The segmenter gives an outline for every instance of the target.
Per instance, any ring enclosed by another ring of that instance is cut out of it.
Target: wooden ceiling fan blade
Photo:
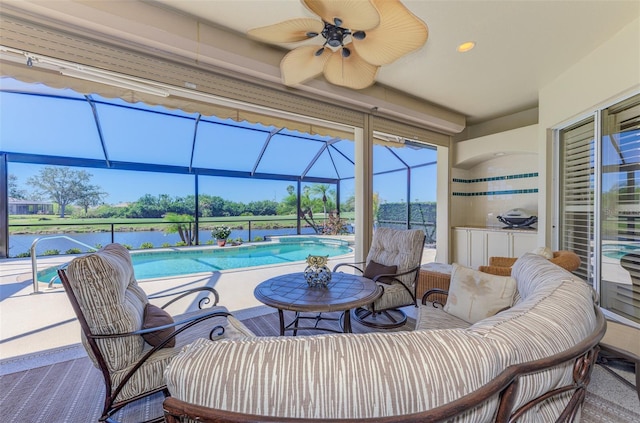
[[[380,66],[388,64],[413,51],[418,49],[424,45],[428,36],[428,28],[425,23],[414,15],[398,0],[372,0],[380,10],[381,21],[379,26],[367,32],[364,40],[353,39],[354,48],[362,58],[372,64]]]
[[[260,41],[271,43],[288,43],[302,41],[309,39],[308,33],[313,33],[320,34],[324,28],[324,24],[320,20],[309,18],[299,18],[285,21],[275,24],[267,26],[251,29],[247,31],[247,35]]]
[[[325,47],[323,53],[317,57],[316,52],[324,48],[317,46],[303,46],[290,51],[282,60],[280,64],[282,79],[283,83],[288,86],[294,86],[316,77],[322,73],[326,63],[330,56],[331,50]]]
[[[334,25],[353,30],[366,30],[377,27],[380,21],[380,16],[375,6],[368,0],[302,0],[303,4],[310,10],[324,20],[324,21]],[[341,19],[342,23],[338,25],[334,22],[335,17]]]
[[[328,59],[324,68],[324,76],[331,84],[348,87],[354,89],[363,89],[373,84],[379,68],[378,66],[372,65],[364,60],[352,49],[350,57],[343,57],[340,51],[334,52]]]

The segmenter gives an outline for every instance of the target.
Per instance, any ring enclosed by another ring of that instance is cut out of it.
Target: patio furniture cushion
[[[397,271],[397,265],[387,266],[383,265],[376,262],[372,260],[367,265],[364,271],[363,276],[367,278],[372,279],[379,275],[386,274],[395,274]],[[386,282],[384,277],[377,280],[381,282]]]
[[[474,324],[469,330],[475,333],[513,346],[517,353],[512,362],[516,364],[551,356],[559,351],[567,350],[589,336],[596,325],[596,317],[593,312],[594,295],[593,288],[569,272],[554,265],[543,256],[527,253],[514,264],[513,273],[518,285],[521,296],[520,301],[509,309]],[[560,366],[555,368],[521,377],[515,407],[522,405],[532,398],[568,383],[573,379],[573,366]],[[525,422],[552,421],[566,405],[569,394],[563,396],[559,396],[526,414],[520,421]]]
[[[443,310],[470,323],[474,323],[491,316],[512,305],[516,289],[516,282],[514,278],[503,276],[496,276],[465,267],[454,263],[447,301]]]
[[[370,418],[408,414],[433,408],[447,403],[485,385],[504,369],[511,352],[502,348],[494,341],[459,330],[423,332],[370,333],[357,335],[327,335],[300,337],[264,338],[237,342],[198,340],[184,349],[165,370],[165,378],[172,397],[194,404],[231,411],[277,417],[303,417],[317,421],[335,418]],[[489,421],[496,411],[495,399],[472,409],[460,421]],[[469,357],[482,357],[482,360],[470,360]]]
[[[142,329],[148,329],[174,323],[174,320],[169,313],[158,307],[147,302],[144,312]],[[156,331],[145,334],[142,335],[145,341],[150,345],[155,346],[159,344],[168,337],[175,331],[174,326],[166,329]],[[175,338],[173,338],[163,347],[175,347]]]
[[[396,266],[397,274],[405,272],[420,265],[423,250],[424,234],[421,230],[399,230],[382,227],[376,229],[366,261],[368,263],[372,261],[387,266]],[[411,294],[415,289],[415,281],[417,280],[418,270],[417,271],[396,277],[410,290],[399,284],[382,284],[384,291],[383,295],[373,303],[376,310],[383,310],[416,303]]]
[[[144,311],[148,301],[147,295],[140,287],[136,281],[129,252],[120,244],[109,244],[98,252],[79,257],[71,261],[66,270],[70,286],[89,327],[91,335],[119,334],[137,331],[142,328]],[[213,334],[221,334],[215,339],[224,337],[235,339],[255,336],[242,323],[230,316],[212,318],[196,324],[175,337],[175,347],[163,348],[156,352],[144,362],[128,381],[115,399],[118,401],[134,397],[164,385],[163,374],[164,369],[182,347],[200,337],[208,338],[213,328],[224,327],[224,336],[218,328]],[[143,355],[152,348],[140,335],[111,338],[95,339],[109,373],[112,386],[117,386],[138,363]],[[82,342],[95,367],[100,369],[100,363],[93,353],[85,334],[82,332]],[[203,310],[197,310],[172,317],[175,322],[203,314]],[[226,307],[216,306],[204,310],[210,312],[217,311],[227,311]]]

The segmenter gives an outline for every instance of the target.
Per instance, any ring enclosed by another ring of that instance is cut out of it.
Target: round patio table
[[[255,288],[254,295],[261,302],[278,310],[280,325],[280,335],[284,335],[287,330],[293,331],[293,336],[297,335],[297,331],[302,329],[321,330],[333,332],[341,332],[334,329],[318,326],[322,320],[330,320],[339,321],[343,333],[352,333],[350,310],[359,307],[372,303],[382,294],[382,289],[370,279],[364,277],[346,273],[338,272],[332,274],[332,278],[327,287],[309,287],[302,272],[281,275],[264,281]],[[285,326],[284,315],[284,310],[295,311],[295,317],[291,323]],[[322,317],[322,313],[342,311],[339,318]],[[301,326],[301,320],[314,320],[315,324],[311,326]],[[312,317],[300,315],[305,312],[318,314]]]

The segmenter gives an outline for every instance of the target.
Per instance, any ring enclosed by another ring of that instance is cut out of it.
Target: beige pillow
[[[533,251],[532,252],[532,253],[543,256],[544,257],[549,260],[553,258],[553,252],[550,247],[539,247]]]
[[[504,309],[512,306],[517,287],[515,279],[509,276],[498,276],[465,267],[454,263],[447,301],[443,310],[472,324],[494,315]]]

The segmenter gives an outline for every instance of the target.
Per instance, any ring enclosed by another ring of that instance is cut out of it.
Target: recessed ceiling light
[[[463,53],[472,50],[475,46],[475,42],[471,41],[469,41],[461,44],[457,47],[457,51]]]

